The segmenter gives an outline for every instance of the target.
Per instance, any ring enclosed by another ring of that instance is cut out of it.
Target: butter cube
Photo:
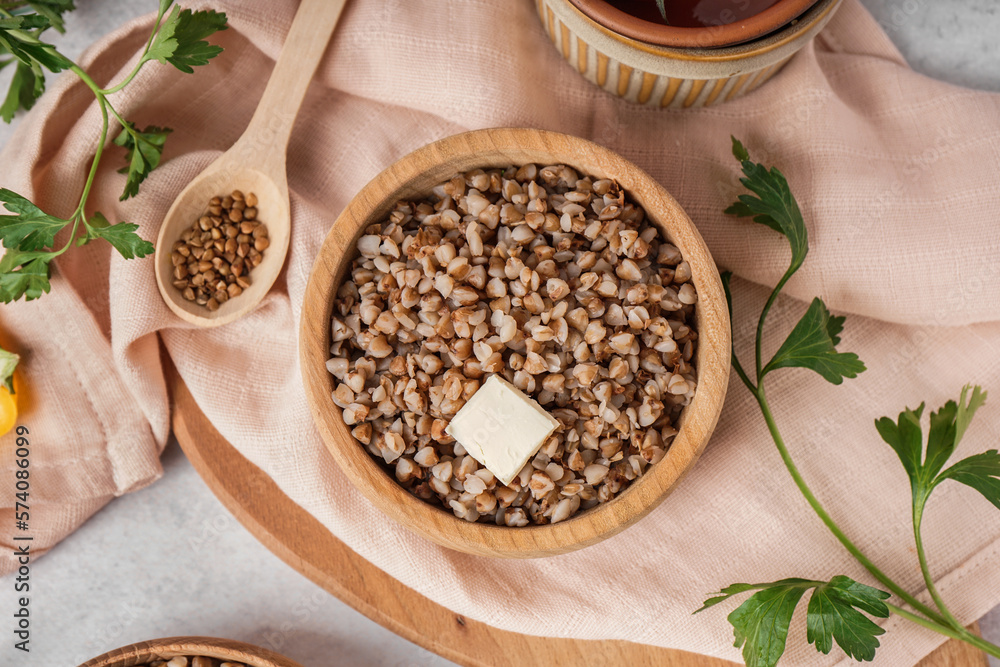
[[[546,412],[537,402],[497,375],[492,375],[466,403],[452,419],[445,431],[463,445],[467,452],[489,470],[505,485],[510,483],[560,423]]]

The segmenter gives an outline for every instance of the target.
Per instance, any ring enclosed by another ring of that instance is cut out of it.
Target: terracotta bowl
[[[665,46],[635,39],[603,25],[581,11],[574,3],[580,0],[536,0],[537,10],[549,37],[565,59],[587,79],[608,92],[635,103],[657,107],[682,108],[711,106],[741,97],[762,85],[776,73],[827,24],[842,0],[819,0],[801,15],[779,30],[745,43],[717,48],[694,48]]]
[[[817,0],[780,0],[765,10],[741,20],[731,22],[726,24],[695,28],[670,26],[641,19],[618,9],[605,0],[570,0],[574,5],[593,20],[615,32],[639,41],[662,46],[704,48],[731,46],[752,40],[776,31],[792,22],[816,4]]]
[[[235,641],[205,637],[172,637],[141,642],[116,649],[83,663],[80,667],[133,667],[137,665],[144,665],[151,661],[159,659],[168,659],[180,656],[202,656],[240,663],[252,667],[303,667],[298,663],[263,648]]]
[[[723,403],[729,376],[731,326],[717,268],[700,234],[678,203],[650,176],[614,152],[587,141],[562,134],[528,129],[491,129],[452,136],[415,151],[383,171],[354,198],[333,225],[317,257],[305,294],[300,329],[300,364],[307,396],[316,425],[329,451],[352,483],[388,517],[430,540],[460,551],[485,556],[528,558],[559,554],[594,544],[632,525],[660,503],[698,458],[713,431]],[[356,242],[365,226],[383,221],[398,200],[424,196],[436,185],[465,170],[530,164],[567,164],[588,175],[617,180],[689,262],[699,298],[694,318],[700,338],[695,359],[699,383],[694,398],[681,415],[679,432],[664,457],[611,501],[555,524],[516,528],[467,522],[410,494],[353,438],[339,408],[331,400],[335,380],[325,367],[331,343],[331,321],[334,299],[345,273],[357,254]]]

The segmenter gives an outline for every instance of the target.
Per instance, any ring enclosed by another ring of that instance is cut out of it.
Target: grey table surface
[[[165,476],[153,486],[114,501],[32,567],[34,621],[30,655],[13,651],[9,634],[0,644],[0,665],[59,667],[75,665],[117,646],[150,638],[177,635],[205,635],[232,638],[272,648],[310,667],[326,665],[388,667],[445,665],[453,664],[400,638],[329,595],[268,551],[229,514],[199,477],[175,443],[170,444],[163,457]],[[862,0],[895,42],[914,69],[933,77],[981,90],[1000,91],[1000,4],[994,0]],[[83,0],[68,21],[68,34],[55,40],[72,57],[123,22],[154,9],[153,0]],[[980,622],[984,636],[1000,644],[1000,611],[997,607]],[[5,610],[14,606],[10,580],[2,582]],[[14,127],[0,126],[0,146],[6,144]],[[9,75],[0,76],[0,89],[5,91]]]

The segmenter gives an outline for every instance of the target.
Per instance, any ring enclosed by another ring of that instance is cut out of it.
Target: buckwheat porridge
[[[428,199],[399,202],[385,221],[367,227],[357,244],[359,254],[340,288],[333,308],[331,357],[326,366],[336,379],[333,399],[356,438],[411,494],[452,511],[459,518],[513,527],[558,522],[613,498],[664,456],[677,432],[675,423],[696,389],[694,310],[697,299],[689,265],[614,181],[581,176],[569,166],[528,166],[469,171],[435,187]],[[498,374],[543,407],[560,424],[509,485],[504,485],[444,431],[450,420],[491,374]]]

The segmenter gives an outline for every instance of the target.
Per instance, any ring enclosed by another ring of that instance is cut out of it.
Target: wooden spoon
[[[202,327],[215,327],[231,322],[253,309],[267,293],[281,271],[288,249],[291,219],[286,167],[286,153],[293,125],[311,80],[322,57],[347,0],[302,0],[263,96],[246,131],[230,149],[190,182],[176,199],[165,217],[156,242],[155,267],[158,288],[167,305],[183,320]],[[235,189],[258,197],[258,220],[267,226],[270,245],[263,253],[263,261],[248,274],[252,284],[238,296],[230,299],[214,311],[184,298],[182,292],[173,285],[172,249],[182,232],[205,214],[210,198],[227,195]]]

